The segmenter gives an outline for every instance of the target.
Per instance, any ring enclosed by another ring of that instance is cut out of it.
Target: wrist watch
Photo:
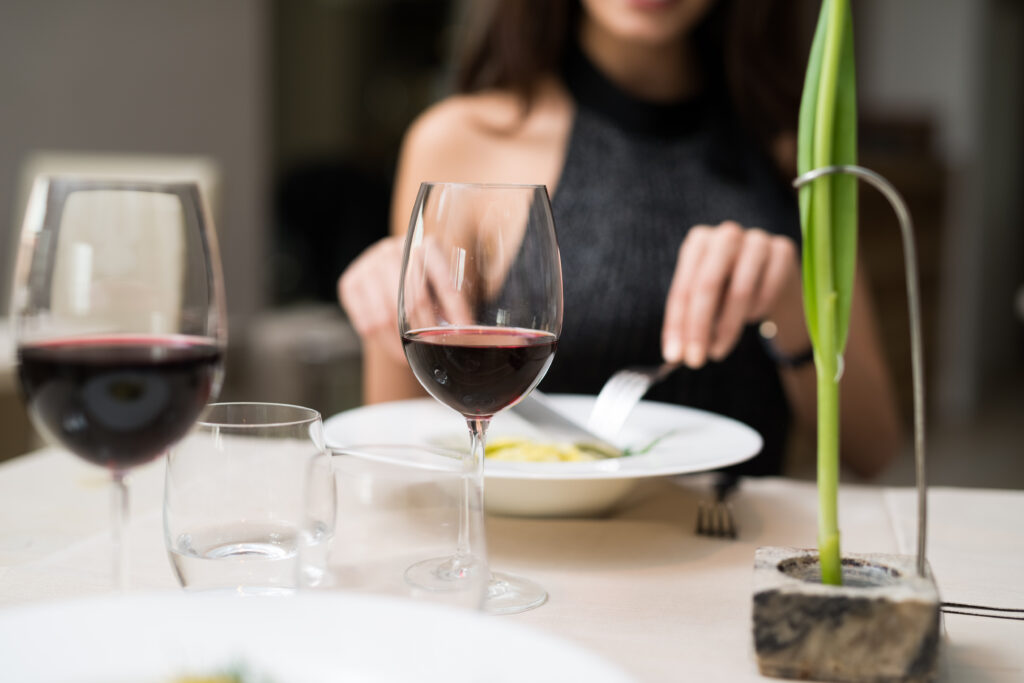
[[[809,346],[806,350],[795,354],[784,353],[778,349],[774,342],[778,329],[777,325],[772,320],[765,320],[758,326],[759,338],[766,353],[778,366],[786,368],[799,368],[814,362],[813,347]]]

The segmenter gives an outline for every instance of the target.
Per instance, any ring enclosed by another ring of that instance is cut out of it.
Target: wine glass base
[[[483,580],[479,573],[486,572],[486,564],[476,557],[448,557],[427,559],[416,563],[407,568],[404,575],[406,582],[415,587],[430,591],[445,592],[466,590],[474,581]]]
[[[500,615],[520,613],[541,606],[546,602],[548,595],[545,589],[538,584],[522,577],[505,573],[492,573],[484,603],[484,610],[490,614]]]
[[[485,612],[496,615],[521,613],[546,603],[548,594],[539,584],[519,576],[503,573],[480,573],[487,572],[486,563],[476,558],[457,556],[424,560],[409,566],[404,574],[405,582],[417,588],[434,592],[453,592],[470,590],[482,580],[487,582],[483,606]]]

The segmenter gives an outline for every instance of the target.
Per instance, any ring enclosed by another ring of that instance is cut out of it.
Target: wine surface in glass
[[[468,417],[489,417],[517,401],[543,377],[552,359],[558,342],[554,334],[531,329],[481,326],[413,329],[403,335],[403,344],[408,361],[419,381],[433,397]]]
[[[79,338],[23,345],[18,349],[20,378],[29,411],[37,425],[47,436],[86,460],[120,471],[157,457],[189,430],[211,396],[223,351],[208,338],[181,336],[154,337],[142,336],[115,336]]]

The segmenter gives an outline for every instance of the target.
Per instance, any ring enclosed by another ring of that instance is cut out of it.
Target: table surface
[[[778,478],[745,481],[733,500],[741,535],[735,542],[694,536],[697,503],[710,497],[710,478],[699,476],[645,481],[615,515],[598,519],[523,519],[492,517],[486,521],[491,565],[526,575],[547,587],[549,603],[527,613],[500,618],[559,635],[616,662],[641,681],[701,680],[706,681],[763,680],[757,671],[751,636],[752,565],[755,548],[767,545],[814,547],[816,498],[814,484]],[[105,472],[56,449],[45,449],[0,465],[0,607],[110,592],[109,540],[109,491]],[[929,557],[943,600],[1024,608],[1024,537],[1019,522],[1024,516],[1024,491],[943,488],[930,490]],[[956,681],[1024,681],[1024,622],[945,614],[942,679]],[[840,489],[840,514],[844,552],[914,553],[917,499],[911,489],[847,485]],[[164,466],[158,461],[134,472],[130,529],[132,588],[139,591],[177,588],[162,542],[161,517]]]

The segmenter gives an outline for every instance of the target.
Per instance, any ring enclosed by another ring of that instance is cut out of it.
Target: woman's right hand
[[[338,286],[339,299],[356,331],[363,341],[364,346],[371,344],[385,352],[387,356],[404,364],[405,358],[398,329],[397,312],[398,291],[401,273],[404,239],[398,236],[392,236],[380,240],[369,247],[347,267],[339,279]]]
[[[398,299],[404,248],[404,237],[392,236],[381,240],[367,248],[344,272],[339,280],[339,298],[364,345],[378,347],[389,358],[404,366],[406,362],[397,319]],[[434,240],[427,238],[417,247],[415,256],[408,265],[407,280],[419,284],[406,289],[405,311],[408,325],[413,328],[436,326],[438,315],[453,324],[471,325],[472,317],[466,291],[461,293],[448,269],[448,254]]]
[[[803,320],[799,257],[793,240],[785,236],[770,234],[758,228],[746,228],[733,221],[726,221],[716,226],[699,225],[691,228],[680,247],[676,268],[666,303],[663,333],[663,355],[668,362],[684,362],[691,368],[701,368],[708,359],[721,360],[733,350],[746,324],[769,318],[779,324],[780,336],[785,336],[784,351],[801,351],[809,345]]]

